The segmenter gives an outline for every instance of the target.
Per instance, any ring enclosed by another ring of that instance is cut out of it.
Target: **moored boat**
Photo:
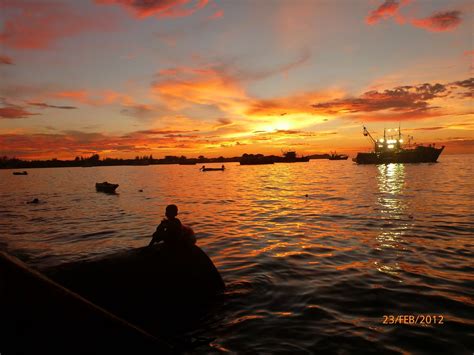
[[[356,157],[352,160],[358,164],[377,164],[400,163],[415,163],[436,162],[439,156],[444,149],[444,145],[440,148],[436,148],[434,144],[430,144],[429,146],[418,145],[410,147],[411,136],[408,142],[408,148],[403,147],[404,140],[403,140],[400,128],[395,130],[397,133],[393,135],[387,135],[386,129],[384,132],[384,137],[377,140],[373,138],[365,127],[364,128],[363,134],[368,137],[374,145],[374,151],[366,153],[358,153]]]
[[[344,154],[338,154],[335,152],[334,152],[327,158],[330,160],[346,160],[348,159],[348,155]]]
[[[23,171],[21,172],[13,172],[13,175],[28,175],[27,171]]]
[[[262,154],[243,154],[241,158],[240,159],[240,165],[257,165],[274,164],[275,160],[275,156],[265,156]]]
[[[115,193],[115,190],[120,186],[117,184],[113,184],[106,182],[102,182],[104,183],[96,183],[95,185],[96,189],[98,192]]]
[[[140,353],[153,354],[169,354],[176,353],[170,344],[160,340],[155,336],[105,309],[108,305],[103,308],[60,284],[52,280],[42,273],[29,267],[17,258],[0,250],[0,295],[2,302],[2,321],[5,325],[2,329],[2,350],[9,354],[37,354],[40,345],[40,353],[53,354],[82,354],[91,353],[123,353],[125,349],[140,349]],[[120,294],[111,295],[111,299],[120,298]],[[94,275],[83,275],[94,278]],[[127,275],[128,270],[123,269]],[[136,274],[136,278],[142,275]]]
[[[44,268],[40,271],[53,280],[122,318],[155,334],[163,330],[168,331],[172,328],[185,326],[201,316],[207,305],[225,289],[225,284],[219,272],[207,254],[195,244],[182,248],[178,248],[164,244],[126,250],[99,258],[75,262]]]
[[[310,158],[304,156],[298,157],[295,151],[289,151],[283,153],[283,157],[278,158],[275,162],[278,163],[285,163],[304,162],[309,162]]]
[[[221,166],[223,167],[217,168],[207,168],[204,166],[203,166],[199,169],[204,172],[211,171],[224,171],[225,169],[224,165]]]

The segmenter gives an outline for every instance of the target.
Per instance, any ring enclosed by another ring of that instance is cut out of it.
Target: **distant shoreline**
[[[155,159],[151,157],[138,157],[134,159],[123,159],[107,158],[100,160],[99,156],[95,155],[89,158],[77,158],[74,160],[60,160],[56,159],[48,160],[23,160],[15,158],[0,158],[0,169],[23,169],[46,168],[81,167],[114,166],[137,166],[160,165],[194,165],[199,164],[240,162],[244,159],[269,159],[278,162],[284,158],[272,155],[266,156],[260,154],[252,155],[245,154],[241,157],[233,157],[227,158],[223,157],[213,158],[207,158],[203,157],[197,158],[187,158],[183,156],[179,157],[175,156],[167,156],[161,159]],[[330,154],[316,154],[305,157],[309,159],[328,159]]]

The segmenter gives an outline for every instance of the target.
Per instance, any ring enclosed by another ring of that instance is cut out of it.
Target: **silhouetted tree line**
[[[229,162],[236,162],[240,161],[240,157],[225,158],[221,156],[217,158],[207,158],[201,155],[197,158],[187,158],[184,156],[166,156],[161,159],[156,159],[151,155],[137,156],[133,159],[109,158],[101,159],[99,154],[94,154],[88,157],[76,156],[74,160],[62,160],[55,158],[48,160],[24,160],[14,157],[10,158],[6,156],[0,157],[0,169],[38,168],[61,167],[81,167],[104,166],[135,165],[169,164],[204,163],[209,163],[216,162],[220,163]]]
[[[94,154],[88,157],[76,156],[74,160],[62,160],[55,158],[48,160],[24,160],[14,157],[10,157],[4,156],[0,157],[0,169],[40,168],[59,167],[81,167],[104,166],[137,165],[172,164],[189,164],[238,162],[242,160],[256,160],[269,159],[275,161],[281,160],[281,158],[274,155],[266,156],[262,154],[249,154],[245,153],[240,157],[232,157],[226,158],[222,156],[215,158],[207,158],[200,154],[197,158],[188,158],[185,156],[166,156],[161,159],[156,159],[151,155],[137,156],[133,159],[109,158],[101,159],[100,154]],[[317,154],[309,156],[312,159],[327,159],[330,154]]]

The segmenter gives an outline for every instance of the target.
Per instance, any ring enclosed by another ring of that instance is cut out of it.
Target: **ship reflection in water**
[[[403,238],[409,227],[407,220],[410,218],[406,215],[407,207],[403,194],[403,190],[405,185],[405,166],[402,164],[385,164],[377,166],[378,173],[377,178],[378,192],[379,190],[377,201],[380,218],[383,222],[379,233],[376,239],[377,243],[376,249],[379,251],[387,250],[387,253],[382,253],[383,259],[374,262],[378,271],[392,275],[397,275],[400,270],[400,267],[397,261],[392,261],[393,256],[397,257],[402,247]],[[390,254],[389,249],[392,250],[392,257],[388,259]]]

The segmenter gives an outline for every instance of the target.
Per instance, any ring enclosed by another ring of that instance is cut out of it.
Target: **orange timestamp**
[[[392,325],[396,324],[411,325],[439,325],[444,324],[444,315],[383,315],[383,324]]]

